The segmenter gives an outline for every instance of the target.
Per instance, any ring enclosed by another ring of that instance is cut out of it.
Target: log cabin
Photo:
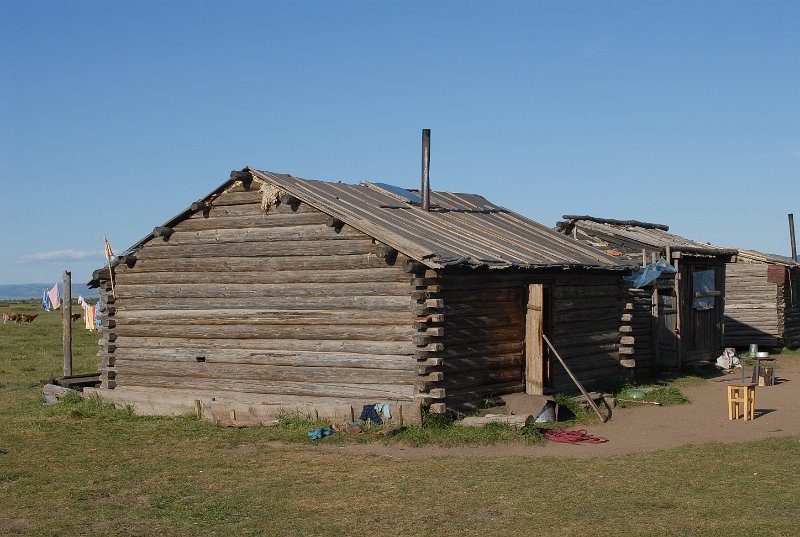
[[[677,370],[709,363],[717,358],[723,349],[724,311],[726,301],[725,278],[727,264],[735,262],[737,250],[694,241],[670,233],[667,225],[630,220],[607,219],[590,216],[563,215],[564,221],[557,223],[556,229],[569,236],[624,259],[637,260],[643,265],[664,257],[677,271],[673,274],[664,274],[643,289],[629,289],[630,313],[623,321],[621,331],[631,336],[630,345],[621,347],[619,352],[635,357],[637,371],[649,368],[654,372]]]
[[[350,184],[303,179],[249,168],[232,172],[229,180],[130,247],[107,268],[96,270],[89,285],[100,288],[102,329],[99,354],[102,385],[92,393],[145,414],[183,414],[189,412],[226,424],[268,423],[282,412],[299,412],[316,417],[348,420],[358,416],[364,404],[389,403],[404,422],[419,422],[423,408],[433,412],[465,409],[486,397],[518,392],[540,394],[573,389],[572,383],[543,341],[546,335],[579,379],[588,385],[621,374],[619,320],[626,305],[622,275],[630,272],[630,264],[473,194],[409,190],[381,183]]]
[[[729,267],[726,274],[725,345],[731,347],[747,347],[751,344],[772,348],[800,348],[800,265],[791,258],[740,249],[737,262]]]

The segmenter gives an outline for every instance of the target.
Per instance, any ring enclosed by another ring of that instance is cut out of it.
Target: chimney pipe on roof
[[[422,202],[422,206],[423,210],[428,211],[430,210],[430,183],[429,178],[430,156],[430,129],[422,129],[422,184],[421,188]]]
[[[793,213],[789,213],[788,216],[790,236],[791,246],[791,256],[793,261],[797,262],[797,256],[795,236]]]

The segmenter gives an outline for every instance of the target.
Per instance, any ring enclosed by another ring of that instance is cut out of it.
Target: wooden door
[[[673,289],[659,289],[657,297],[658,303],[658,309],[656,325],[656,370],[675,370],[680,368],[679,347],[677,325],[678,320],[677,297]]]
[[[542,336],[544,331],[544,286],[540,284],[530,284],[528,288],[528,297],[526,313],[525,342],[525,390],[527,394],[542,395],[549,374],[547,361],[543,346],[544,344]]]

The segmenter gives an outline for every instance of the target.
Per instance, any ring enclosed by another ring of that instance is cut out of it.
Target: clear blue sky
[[[0,283],[55,281],[66,267],[82,282],[102,263],[102,237],[105,233],[118,253],[225,180],[232,169],[247,165],[309,178],[347,181],[379,180],[409,187],[418,185],[420,129],[432,128],[432,188],[477,193],[550,226],[567,213],[659,222],[692,239],[789,255],[786,213],[800,211],[800,2],[597,2],[251,2],[157,1],[115,2],[1,1],[0,6],[0,197]]]

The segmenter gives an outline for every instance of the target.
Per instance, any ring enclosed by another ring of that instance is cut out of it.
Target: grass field
[[[141,418],[99,404],[79,403],[42,407],[39,380],[61,372],[60,318],[57,312],[44,314],[31,325],[0,325],[0,535],[418,535],[549,535],[585,533],[600,535],[797,535],[800,531],[800,437],[789,437],[742,444],[712,444],[604,459],[575,460],[538,457],[445,457],[411,460],[356,455],[345,447],[321,447],[299,439],[291,424],[284,428],[227,429],[188,418]],[[75,371],[87,372],[96,368],[96,336],[76,326]],[[0,309],[35,313],[36,305],[1,305]],[[395,442],[398,450],[407,444]]]

